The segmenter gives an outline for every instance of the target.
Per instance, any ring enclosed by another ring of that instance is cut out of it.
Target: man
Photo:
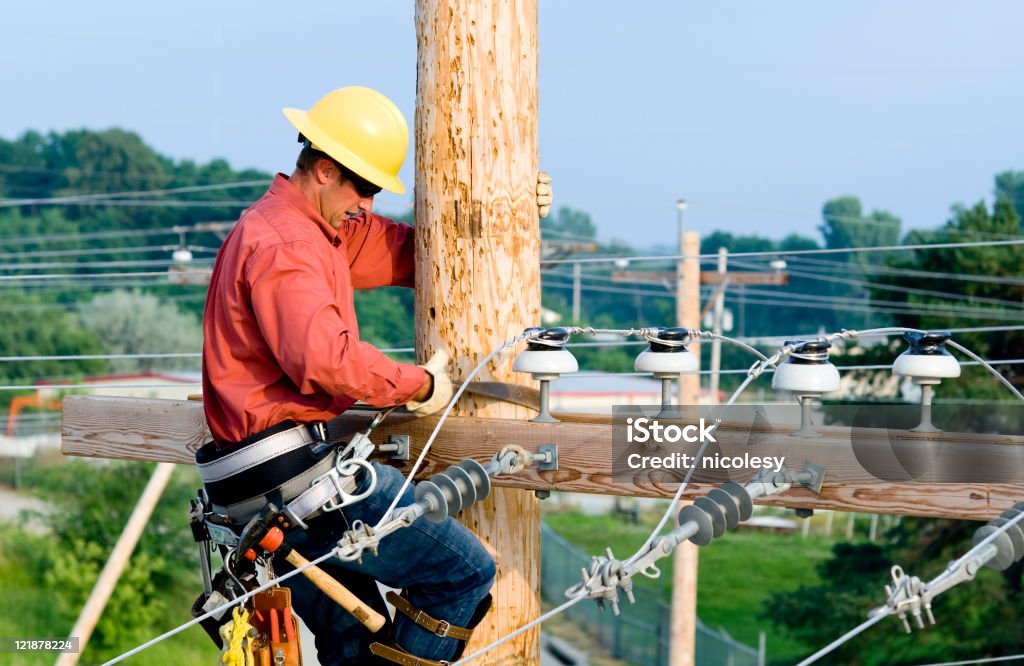
[[[303,146],[291,177],[279,173],[265,195],[243,214],[218,253],[205,308],[203,368],[204,408],[215,445],[207,460],[287,441],[290,471],[261,459],[256,467],[224,478],[204,478],[213,503],[242,522],[268,502],[286,503],[309,484],[308,477],[295,476],[295,456],[307,456],[309,465],[322,463],[311,453],[318,429],[305,426],[330,420],[359,400],[379,408],[400,405],[421,416],[444,408],[453,394],[445,356],[436,356],[423,367],[395,362],[359,338],[352,290],[389,285],[414,286],[414,229],[371,213],[374,196],[383,188],[399,194],[405,190],[397,175],[407,152],[408,128],[400,110],[383,95],[367,88],[349,87],[330,92],[308,111],[285,109],[285,115],[298,131]],[[438,626],[471,629],[486,613],[496,565],[471,532],[450,518],[439,524],[422,519],[383,540],[378,556],[366,555],[361,563],[325,564],[324,568],[380,612],[385,608],[373,580],[404,590],[405,611],[398,613],[388,638],[373,635],[302,577],[289,579],[295,607],[315,635],[320,664],[375,664],[369,648],[374,639],[390,645],[374,648],[392,663],[435,664],[461,654],[465,642],[435,630]],[[328,552],[355,521],[376,525],[404,480],[396,469],[374,463],[378,486],[366,500],[308,519],[309,529],[289,536],[289,541],[310,560]],[[370,474],[354,476],[354,495],[369,488]],[[550,206],[549,179],[541,184],[539,204]],[[274,488],[254,488],[272,476]],[[415,501],[410,488],[399,505]],[[284,562],[276,562],[279,571],[291,570]]]

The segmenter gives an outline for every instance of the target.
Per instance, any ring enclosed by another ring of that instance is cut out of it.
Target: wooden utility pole
[[[416,347],[423,360],[436,349],[446,349],[453,357],[453,378],[465,377],[489,351],[540,321],[540,237],[535,193],[538,168],[537,127],[538,38],[536,0],[417,0],[415,20],[419,48],[415,129],[416,164],[415,187],[417,246]],[[498,569],[493,609],[478,628],[466,654],[486,645],[539,617],[540,503],[530,491],[495,488],[488,500],[463,514],[462,521],[476,533],[494,555]],[[536,665],[539,659],[538,630],[517,637],[484,663]],[[528,409],[469,397],[460,403],[458,414],[523,420],[532,416]],[[504,355],[481,372],[480,379],[525,383],[530,377],[513,373],[510,355]]]
[[[687,540],[677,548],[673,556],[673,579],[669,666],[694,666],[695,660],[697,601],[698,547]],[[700,290],[699,233],[685,231],[684,222],[685,201],[679,201],[679,255],[684,258],[677,261],[676,284],[676,308],[677,326],[693,329],[700,329]],[[680,375],[679,386],[679,405],[696,406],[700,401],[700,374]],[[691,344],[688,349],[700,359],[700,344]]]

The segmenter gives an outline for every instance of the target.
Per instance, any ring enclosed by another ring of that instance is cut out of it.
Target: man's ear
[[[323,185],[332,181],[334,177],[334,172],[336,168],[334,164],[331,160],[325,158],[319,158],[316,162],[314,169],[314,174],[319,184]]]

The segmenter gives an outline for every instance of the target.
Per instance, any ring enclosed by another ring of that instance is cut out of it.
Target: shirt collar
[[[287,175],[279,172],[275,177],[268,191],[270,195],[282,197],[287,203],[295,208],[320,228],[331,243],[336,244],[339,238],[338,231],[329,224],[295,185],[291,183]]]

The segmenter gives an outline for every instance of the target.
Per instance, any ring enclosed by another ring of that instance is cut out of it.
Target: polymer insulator
[[[997,554],[986,563],[987,567],[1000,571],[1005,570],[1017,561],[1024,558],[1024,529],[1019,521],[994,538],[992,543],[997,549]],[[996,519],[978,529],[974,534],[973,543],[976,545],[994,533],[1015,517],[1024,512],[1024,501],[1004,512]]]
[[[683,508],[678,515],[678,521],[681,526],[691,520],[697,525],[698,532],[689,539],[698,546],[707,545],[711,540],[720,536],[751,516],[753,505],[749,491],[738,483],[728,482],[720,487],[712,490],[705,496],[697,498],[694,503]]]
[[[465,459],[457,466],[450,467],[444,472],[433,475],[429,480],[418,483],[416,487],[416,500],[428,508],[432,505],[436,506],[435,510],[425,512],[425,517],[433,522],[440,522],[449,516],[454,516],[477,501],[485,499],[490,494],[490,477],[484,467],[474,459]]]
[[[683,525],[688,522],[692,521],[697,525],[698,531],[689,540],[697,546],[704,546],[711,542],[714,537],[714,529],[711,516],[703,509],[694,504],[683,507],[678,516],[679,524]]]
[[[706,496],[698,497],[693,504],[705,511],[711,519],[712,527],[712,534],[713,538],[717,538],[725,533],[727,520],[725,508],[721,506],[715,501]]]

